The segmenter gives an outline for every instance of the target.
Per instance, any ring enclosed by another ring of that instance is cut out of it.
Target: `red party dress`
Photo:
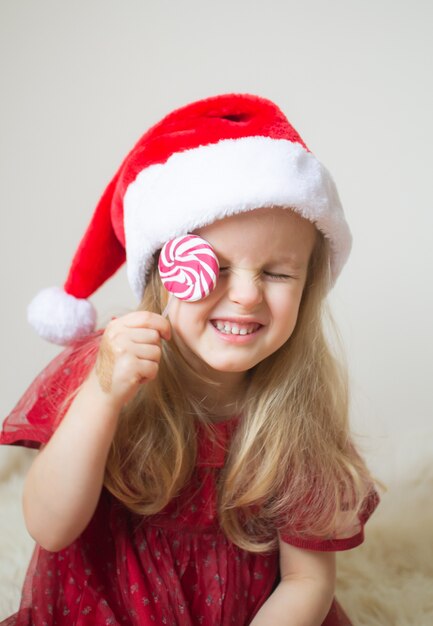
[[[278,579],[278,553],[256,554],[244,551],[231,543],[219,528],[216,507],[216,481],[223,465],[228,444],[237,423],[237,417],[215,425],[215,436],[211,438],[202,427],[197,426],[198,454],[195,474],[179,495],[159,514],[143,517],[129,511],[104,488],[94,515],[85,531],[66,549],[51,553],[36,545],[26,576],[19,611],[2,622],[1,626],[156,626],[247,626],[270,594]],[[67,407],[63,401],[87,375],[95,360],[100,332],[65,349],[36,379],[4,422],[0,443],[36,447],[48,441]],[[283,534],[283,539],[298,546],[319,550],[339,550],[356,546],[363,541],[363,525],[378,502],[374,495],[368,502],[355,535],[327,542],[313,540],[300,542]],[[350,626],[351,623],[335,600],[323,625],[328,626]]]

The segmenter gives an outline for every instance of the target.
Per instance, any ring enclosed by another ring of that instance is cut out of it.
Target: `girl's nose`
[[[255,272],[241,269],[233,269],[230,277],[230,281],[228,295],[231,301],[236,303],[245,308],[251,308],[261,303],[263,296],[261,282],[257,277]]]

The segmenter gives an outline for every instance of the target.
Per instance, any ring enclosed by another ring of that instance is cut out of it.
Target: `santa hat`
[[[99,201],[89,226],[75,254],[64,288],[50,288],[39,293],[29,306],[27,318],[41,336],[55,343],[66,344],[95,329],[96,313],[88,299],[126,260],[128,279],[137,300],[141,299],[154,253],[168,240],[209,224],[226,216],[274,205],[289,207],[313,223],[330,240],[332,283],[336,279],[348,257],[351,245],[351,235],[345,219],[336,187],[328,171],[313,155],[279,108],[269,100],[249,94],[228,94],[205,99],[180,108],[169,114],[147,131],[128,154]]]

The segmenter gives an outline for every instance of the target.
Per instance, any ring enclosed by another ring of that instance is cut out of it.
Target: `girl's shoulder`
[[[45,367],[29,386],[9,415],[4,419],[2,429],[0,433],[0,444],[19,445],[35,448],[48,441],[67,410],[76,392],[87,376],[95,362],[103,330],[91,334],[71,344],[63,350]]]
[[[337,518],[334,533],[327,537],[309,537],[294,533],[292,528],[282,526],[279,530],[281,539],[285,542],[300,548],[319,551],[343,551],[352,549],[363,543],[364,539],[364,527],[367,522],[376,509],[380,502],[380,498],[378,492],[372,483],[369,490],[366,494],[359,511],[355,516],[351,510],[346,511],[342,510]]]

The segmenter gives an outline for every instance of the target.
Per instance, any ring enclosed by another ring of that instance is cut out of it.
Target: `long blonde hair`
[[[308,273],[295,329],[291,337],[280,349],[250,370],[248,388],[239,425],[229,449],[226,462],[218,480],[218,514],[221,527],[229,539],[243,549],[258,552],[273,550],[277,544],[277,529],[289,528],[292,535],[322,538],[332,536],[342,510],[350,513],[355,520],[371,487],[371,477],[350,439],[348,419],[348,391],[346,369],[331,350],[324,328],[327,288],[330,279],[328,242],[321,234],[311,255]],[[211,429],[208,417],[198,402],[185,393],[185,381],[204,379],[188,365],[174,341],[163,343],[163,353],[158,377],[142,387],[133,400],[124,407],[107,461],[105,487],[132,511],[141,515],[151,515],[161,511],[188,481],[194,470],[197,452],[196,425],[197,419]],[[164,296],[155,263],[140,308],[161,313]]]

